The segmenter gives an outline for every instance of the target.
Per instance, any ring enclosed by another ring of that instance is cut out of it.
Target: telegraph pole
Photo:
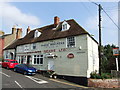
[[[99,9],[99,73],[101,76],[101,59],[102,61],[101,56],[101,12],[102,8],[100,4],[98,5]]]

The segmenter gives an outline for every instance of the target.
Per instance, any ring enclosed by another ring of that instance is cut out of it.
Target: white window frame
[[[40,36],[41,35],[41,31],[40,33],[37,29],[34,33],[34,38],[36,38]]]
[[[70,26],[65,20],[62,24],[62,31],[68,30],[70,27]]]
[[[29,45],[24,45],[24,52],[28,52],[30,48],[29,49]]]
[[[34,55],[33,58],[33,65],[43,65],[44,63],[44,56],[42,55]],[[38,64],[37,62],[37,58],[39,62]],[[35,62],[36,59],[36,64]],[[42,64],[41,62],[42,59]],[[35,58],[35,56],[36,56],[36,57]]]
[[[5,58],[8,59],[9,57],[9,52],[7,50],[6,53]]]
[[[18,52],[22,52],[22,46],[19,46],[18,48]]]
[[[31,46],[31,47],[34,51],[37,47],[37,44],[35,43],[34,42]],[[35,49],[34,47],[35,44]]]
[[[67,37],[66,40],[66,47],[69,48],[75,48],[76,46],[76,38],[75,36],[71,36],[72,37]],[[68,38],[73,38],[74,37],[74,43],[75,45],[73,46],[68,46]]]
[[[21,64],[21,56],[18,56],[18,60],[17,58],[18,62],[19,63]]]

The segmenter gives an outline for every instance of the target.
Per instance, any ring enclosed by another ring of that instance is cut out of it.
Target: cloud
[[[109,44],[113,44],[118,45],[118,29],[108,17],[103,11],[102,14],[102,44],[104,45]],[[85,26],[89,31],[91,35],[92,33],[97,41],[98,41],[98,32],[99,34],[98,29],[98,16],[96,15],[97,16],[92,16],[87,19],[85,25]],[[108,13],[113,20],[114,20],[117,25],[118,21],[118,11],[116,10],[113,11],[115,12],[110,12]]]
[[[1,8],[0,6],[1,11],[0,9],[1,13],[0,11],[0,17],[2,17],[2,24],[4,28],[5,26],[10,28],[11,27],[16,24],[20,25],[22,28],[22,24],[24,27],[25,25],[28,26],[30,25],[31,27],[31,25],[34,26],[41,24],[40,23],[40,22],[39,18],[34,15],[28,14],[29,13],[24,13],[18,8],[14,6],[9,3],[0,3]]]

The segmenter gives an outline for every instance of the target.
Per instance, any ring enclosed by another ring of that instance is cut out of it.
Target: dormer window
[[[35,38],[40,36],[41,35],[41,31],[40,33],[37,29],[34,34],[34,36]]]
[[[68,30],[70,27],[70,26],[65,20],[62,24],[62,31]]]
[[[64,24],[63,26],[63,30],[66,30],[67,28],[67,24]]]

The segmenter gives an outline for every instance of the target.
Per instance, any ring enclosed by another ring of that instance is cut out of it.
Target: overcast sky
[[[72,19],[76,20],[80,26],[81,26],[91,34],[95,36],[93,36],[98,42],[98,6],[94,4],[89,0],[89,2],[3,2],[0,3],[0,18],[1,22],[0,26],[0,30],[2,30],[6,33],[11,33],[11,29],[13,26],[14,25],[18,25],[18,27],[22,27],[23,29],[23,36],[24,36],[26,32],[26,28],[29,26],[33,29],[41,27],[46,25],[53,24],[53,22],[54,16],[58,16],[60,19],[60,21]],[[111,21],[102,10],[102,44],[104,45],[109,44],[113,44],[118,45],[118,29]],[[97,2],[95,3],[101,4],[104,9],[110,16],[115,22],[117,25],[118,21],[118,3],[116,2]]]

